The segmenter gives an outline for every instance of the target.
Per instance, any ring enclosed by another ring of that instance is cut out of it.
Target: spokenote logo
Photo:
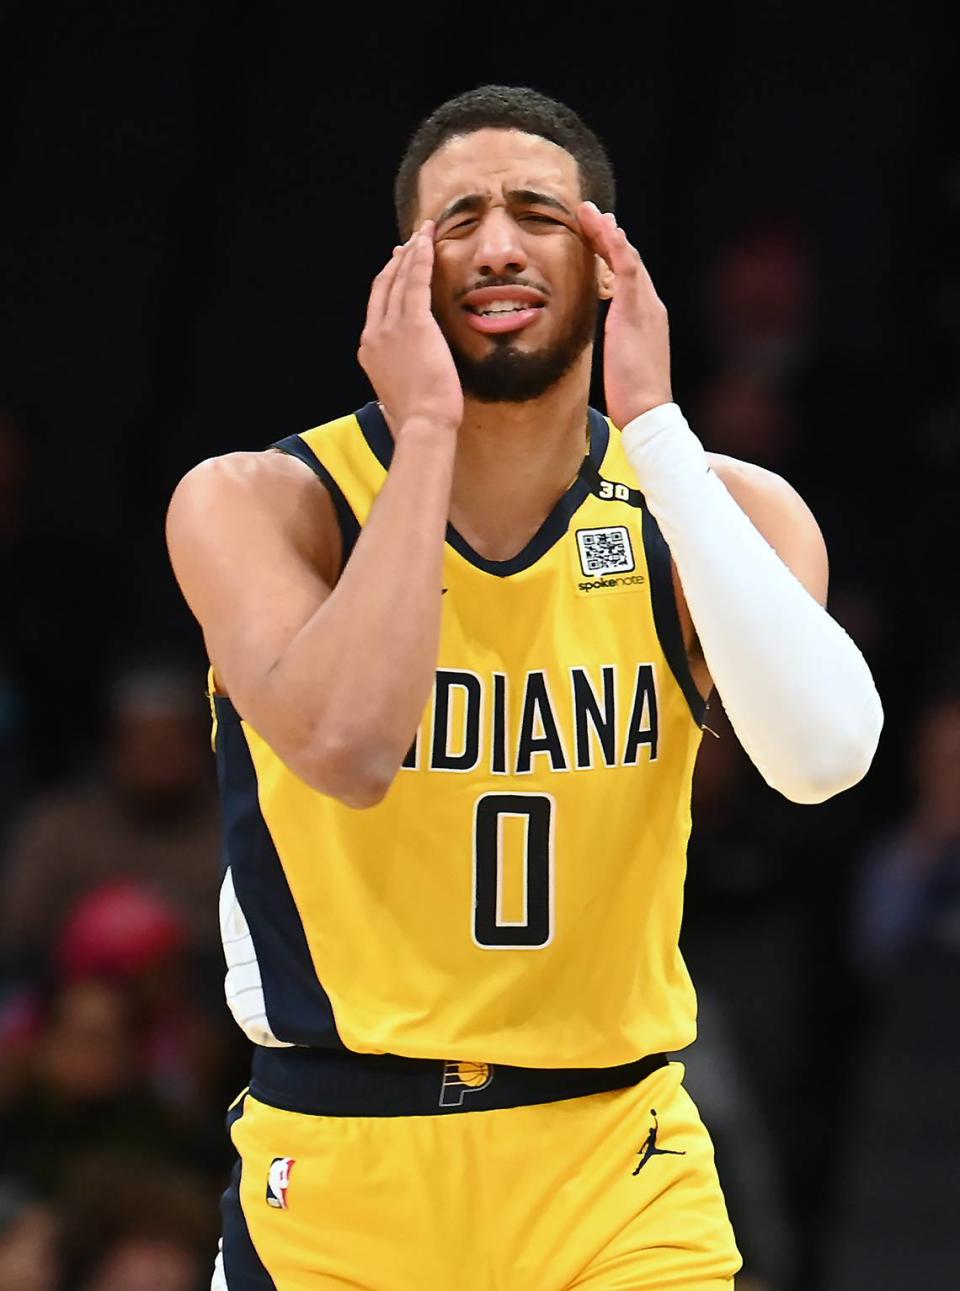
[[[275,1209],[287,1209],[287,1196],[292,1170],[296,1159],[279,1157],[272,1160],[268,1173],[266,1192],[266,1203]]]
[[[584,581],[578,583],[579,590],[588,593],[600,589],[606,589],[641,585],[645,583],[645,578],[641,575],[632,575],[632,576]]]

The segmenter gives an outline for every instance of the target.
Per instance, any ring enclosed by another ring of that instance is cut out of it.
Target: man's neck
[[[489,404],[467,399],[459,433],[450,506],[451,523],[478,553],[492,560],[506,560],[517,554],[529,541],[574,480],[587,450],[590,354],[587,350],[565,377],[540,398],[520,404]]]

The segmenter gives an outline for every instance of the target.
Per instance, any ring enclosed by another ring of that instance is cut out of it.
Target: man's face
[[[484,402],[522,402],[539,397],[565,374],[595,336],[598,306],[596,257],[580,231],[574,212],[581,199],[577,162],[567,151],[542,138],[515,130],[483,129],[450,139],[424,163],[419,176],[418,223],[428,218],[436,221],[436,250],[432,289],[433,310],[454,358],[466,394]]]

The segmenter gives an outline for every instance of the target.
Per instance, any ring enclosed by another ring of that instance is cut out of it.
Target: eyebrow
[[[572,218],[572,213],[558,198],[534,190],[524,189],[508,190],[504,195],[509,205],[539,205],[558,210]],[[452,203],[437,217],[436,226],[440,227],[443,223],[457,215],[467,212],[476,212],[486,204],[487,198],[480,194],[468,194],[457,199]]]

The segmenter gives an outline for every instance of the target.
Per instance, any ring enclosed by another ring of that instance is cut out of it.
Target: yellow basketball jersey
[[[688,670],[671,580],[669,550],[641,495],[616,429],[591,409],[589,452],[575,481],[522,553],[502,563],[479,556],[451,526],[446,542],[442,628],[435,680],[414,743],[383,802],[368,810],[353,810],[303,784],[224,697],[215,697],[217,753],[224,807],[225,865],[221,902],[228,999],[239,1024],[259,1045],[300,1045],[529,1067],[604,1067],[683,1047],[695,1037],[695,997],[678,948],[692,777],[705,707]],[[357,412],[277,444],[315,469],[334,498],[347,559],[389,470],[394,441],[376,402]],[[389,641],[370,641],[370,651],[389,650]]]

